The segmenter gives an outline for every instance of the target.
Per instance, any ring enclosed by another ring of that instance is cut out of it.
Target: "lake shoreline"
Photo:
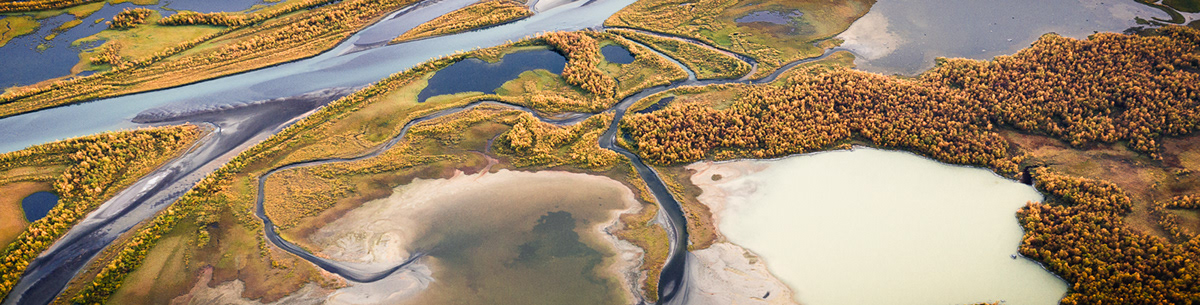
[[[802,302],[816,304],[874,302],[886,299],[932,302],[994,302],[1003,300],[1035,304],[1055,302],[1066,292],[1065,282],[1034,261],[1012,257],[1024,232],[1012,214],[1027,201],[1041,201],[1040,193],[1030,187],[986,169],[944,163],[907,152],[857,146],[853,149],[807,153],[769,160],[700,161],[684,167],[694,172],[690,181],[703,191],[696,199],[709,208],[719,235],[717,244],[734,242],[769,261],[770,275],[787,282]],[[852,295],[854,283],[876,287],[873,293]],[[921,285],[901,284],[896,280],[925,274]],[[774,231],[794,232],[788,237],[767,237],[763,234]],[[992,194],[985,198],[974,198],[969,194]],[[934,298],[936,291],[955,291]]]

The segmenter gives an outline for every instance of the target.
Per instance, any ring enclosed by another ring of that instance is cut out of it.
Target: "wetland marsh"
[[[984,58],[1016,52],[1049,31],[1072,37],[1162,23],[1178,14],[1131,2],[1061,1],[1044,4],[846,1],[842,3],[642,0],[540,1],[506,4],[533,7],[533,16],[467,31],[389,44],[391,38],[472,3],[465,0],[429,0],[368,16],[373,24],[309,57],[161,90],[118,96],[0,118],[0,151],[107,130],[197,122],[208,134],[185,152],[106,200],[40,254],[3,278],[5,305],[138,300],[149,291],[168,290],[152,299],[183,303],[408,304],[780,304],[953,303],[1074,304],[1083,297],[1127,298],[1135,293],[1101,286],[1079,262],[1117,264],[1133,253],[1150,253],[1104,284],[1145,276],[1158,281],[1137,296],[1179,297],[1192,278],[1161,274],[1200,272],[1200,264],[1169,261],[1187,252],[1188,230],[1159,220],[1174,235],[1167,246],[1147,235],[1118,236],[1111,215],[1094,216],[1105,234],[1135,243],[1096,249],[1090,231],[1044,242],[1047,229],[1038,223],[1078,206],[1039,203],[1080,200],[1079,206],[1111,204],[1088,212],[1122,209],[1121,191],[1098,182],[1079,182],[1100,198],[1066,196],[1076,182],[1048,174],[1047,195],[1009,178],[1044,162],[1022,151],[1007,132],[1048,133],[1078,150],[1093,149],[1091,141],[1129,143],[1162,166],[1154,140],[1190,133],[1197,125],[1187,97],[1193,97],[1196,31],[1173,28],[1141,35],[1100,35],[1098,41],[1127,48],[1112,52],[1147,62],[1108,71],[1144,85],[1095,99],[1072,98],[1070,116],[1037,108],[1018,113],[977,82],[1004,83],[970,75],[974,61],[955,61],[916,81],[877,74],[916,75],[934,65],[934,57]],[[1099,85],[1088,80],[1046,89],[1050,105]],[[54,202],[49,192],[36,192],[21,207],[31,222]],[[1052,58],[1021,67],[1060,71],[1085,66]],[[1050,36],[1042,47],[1093,49],[1089,43]],[[1190,170],[1180,165],[1172,195],[1186,193]],[[976,168],[946,164],[909,153],[853,145],[906,149],[947,162],[985,166]],[[1070,122],[1017,122],[1031,113]],[[1176,198],[1160,208],[1187,210],[1195,203]],[[1108,117],[1114,104],[1137,117]],[[262,2],[232,0],[212,4],[213,8]],[[1154,114],[1166,121],[1145,131]],[[1078,105],[1111,97],[1113,104],[1093,105]],[[1154,100],[1152,111],[1132,99]],[[12,225],[0,237],[21,233]]]

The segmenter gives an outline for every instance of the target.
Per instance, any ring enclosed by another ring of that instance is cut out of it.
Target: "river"
[[[265,138],[311,110],[347,92],[428,60],[464,50],[497,45],[547,31],[574,30],[599,27],[606,18],[634,0],[603,0],[577,1],[550,7],[529,18],[487,29],[393,45],[380,45],[381,38],[393,37],[420,23],[474,2],[470,0],[430,0],[399,11],[351,37],[331,50],[311,58],[179,87],[106,99],[34,112],[0,119],[0,151],[6,152],[49,141],[139,126],[131,120],[142,112],[152,113],[158,124],[175,124],[183,121],[206,122],[215,132],[184,156],[170,163],[102,205],[35,261],[4,304],[45,304],[61,291],[71,277],[117,236],[172,202],[204,176],[244,149]],[[678,86],[734,82],[730,80],[697,81],[690,70],[690,79],[665,86],[650,88],[623,100],[612,109],[616,118],[600,140],[600,146],[629,157],[668,217],[671,251],[659,284],[660,300],[664,303],[686,303],[686,298],[676,296],[687,288],[684,279],[687,239],[685,220],[678,204],[655,172],[632,153],[614,144],[618,123],[630,105],[643,97]],[[328,270],[354,280],[370,281],[386,275],[388,270],[366,271],[317,258],[275,236],[268,218],[263,217],[271,242]],[[205,112],[231,105],[246,105],[232,110]],[[402,133],[377,151],[382,151],[403,137]],[[778,76],[778,72],[757,82],[767,82]],[[786,65],[781,71],[815,58]],[[289,106],[293,100],[306,101],[297,106]],[[339,88],[327,91],[311,92],[321,88]],[[276,98],[276,103],[257,103]],[[181,113],[202,113],[180,117]],[[323,160],[319,162],[337,162],[342,160]]]

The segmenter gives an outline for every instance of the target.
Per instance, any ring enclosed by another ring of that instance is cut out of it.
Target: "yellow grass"
[[[12,39],[20,36],[29,34],[35,31],[39,24],[33,17],[25,16],[7,16],[0,19],[0,29],[5,30],[0,33],[0,47],[4,46]]]
[[[18,182],[0,185],[0,245],[6,246],[25,230],[29,224],[26,220],[21,203],[23,198],[33,193],[41,191],[49,191],[53,189],[51,183],[43,181],[41,182]]]
[[[391,43],[396,43],[430,37],[461,32],[509,22],[530,16],[534,14],[526,5],[510,0],[486,0],[446,14],[413,28],[391,41]]]
[[[821,54],[821,50],[812,43],[829,38],[845,30],[854,21],[866,13],[873,4],[874,0],[857,0],[834,2],[811,0],[794,1],[790,0],[642,0],[624,8],[604,22],[606,26],[635,28],[696,39],[727,50],[755,58],[760,64],[755,77],[766,76],[785,63]],[[763,10],[786,12],[798,11],[803,14],[795,23],[787,25],[770,24],[763,22],[739,23],[734,20],[753,12]]]
[[[310,9],[304,9],[304,4],[315,0],[298,0],[270,7],[255,16],[276,16],[262,14],[283,14],[250,26],[221,30],[186,41],[170,40],[166,45],[171,47],[146,52],[154,55],[121,65],[114,69],[86,77],[57,81],[10,89],[0,96],[0,117],[66,104],[99,98],[176,86],[315,55],[331,47],[360,28],[373,22],[392,9],[409,4],[415,0],[346,0]],[[179,53],[210,42],[211,48],[184,56]],[[193,37],[198,33],[186,33],[183,37]],[[158,36],[158,39],[172,39],[167,36]],[[284,13],[294,9],[291,14]]]
[[[181,41],[186,41],[195,39],[220,32],[224,27],[210,26],[160,26],[153,22],[162,17],[157,12],[147,19],[146,23],[130,29],[117,31],[111,30],[106,30],[89,37],[80,40],[79,43],[85,43],[95,41],[105,41],[105,45],[110,46],[117,45],[117,54],[126,61],[135,61],[145,59],[162,50],[176,45]],[[76,66],[81,70],[96,70],[102,68],[92,64],[88,59],[102,50],[107,46],[101,46],[80,53],[81,60]]]

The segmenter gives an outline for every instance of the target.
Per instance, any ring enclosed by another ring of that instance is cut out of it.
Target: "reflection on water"
[[[752,12],[742,17],[735,19],[735,22],[741,23],[764,22],[781,25],[788,25],[793,23],[795,19],[800,17],[804,14],[798,10],[794,10],[789,13],[774,11],[758,11]]]
[[[441,95],[465,92],[480,92],[491,93],[505,82],[515,79],[523,72],[532,70],[543,69],[555,74],[561,74],[567,62],[565,57],[554,51],[543,49],[544,50],[523,51],[505,55],[500,62],[491,63],[475,58],[469,58],[451,65],[435,73],[428,81],[428,86],[421,91],[418,96],[418,101],[423,102],[430,97]]]
[[[1030,260],[1014,256],[1023,233],[1014,214],[1025,202],[1042,200],[1034,188],[999,177],[984,169],[947,165],[901,152],[859,148],[852,151],[839,151],[791,157],[773,161],[749,161],[721,164],[696,175],[724,174],[713,183],[727,194],[724,208],[719,208],[719,229],[730,241],[762,256],[771,272],[793,288],[798,302],[814,305],[841,304],[959,304],[1003,301],[1009,304],[1056,304],[1066,291],[1066,284]]]
[[[601,52],[606,61],[619,64],[627,64],[632,63],[635,59],[631,52],[622,46],[613,44],[615,45],[608,45],[601,48]]]
[[[29,195],[22,200],[22,207],[27,221],[33,222],[42,218],[45,217],[52,208],[57,205],[59,199],[57,195],[53,193],[44,191],[40,191]]]
[[[337,260],[367,263],[393,262],[407,257],[407,251],[422,250],[429,254],[417,264],[430,266],[432,282],[405,300],[391,299],[386,303],[433,304],[628,304],[627,297],[613,263],[635,258],[618,258],[617,251],[601,230],[614,220],[615,213],[636,206],[630,189],[609,178],[561,172],[502,172],[459,176],[448,179],[418,180],[396,189],[390,197],[366,203],[319,230],[310,239],[323,248],[322,252]],[[380,286],[380,293],[394,292]],[[374,283],[354,285],[368,288]]]
[[[914,75],[932,67],[936,57],[960,57],[976,59],[989,59],[998,55],[1012,54],[1028,46],[1043,34],[1051,32],[1070,37],[1083,38],[1095,32],[1120,32],[1138,25],[1135,18],[1171,18],[1161,10],[1128,0],[1024,0],[1002,1],[940,0],[887,0],[876,2],[868,13],[838,37],[847,41],[843,46],[854,51],[859,58],[855,61],[859,69],[880,73]]]
[[[245,10],[256,4],[271,4],[258,0],[173,0],[145,6],[126,2],[117,4],[105,3],[98,11],[79,17],[64,13],[60,15],[38,20],[41,26],[33,33],[15,38],[0,49],[0,72],[0,89],[16,86],[27,85],[54,78],[71,75],[71,68],[80,61],[79,52],[101,45],[103,41],[89,42],[85,44],[76,44],[77,40],[96,34],[108,28],[105,22],[111,20],[114,15],[126,9],[138,7],[153,9],[164,15],[173,14],[167,9],[180,10],[191,10],[203,12],[233,12]],[[58,29],[61,25],[77,19],[81,20],[80,24],[65,30]]]
[[[154,108],[192,108],[236,104],[297,95],[324,88],[355,87],[371,83],[430,59],[441,57],[458,51],[493,46],[539,33],[551,31],[569,31],[598,26],[613,13],[633,2],[633,0],[593,0],[571,2],[518,21],[490,28],[348,53],[363,38],[363,34],[356,34],[332,50],[311,58],[173,88],[100,100],[66,107],[53,108],[25,114],[0,118],[0,152],[14,151],[32,145],[61,139],[138,126],[128,120],[144,110]],[[447,9],[468,5],[470,1],[441,0],[412,10],[395,18],[413,21],[408,26],[388,27],[394,37],[420,23],[435,18]],[[382,33],[376,33],[373,37],[387,37]],[[374,25],[363,32],[373,32]],[[395,25],[384,22],[383,26]]]

